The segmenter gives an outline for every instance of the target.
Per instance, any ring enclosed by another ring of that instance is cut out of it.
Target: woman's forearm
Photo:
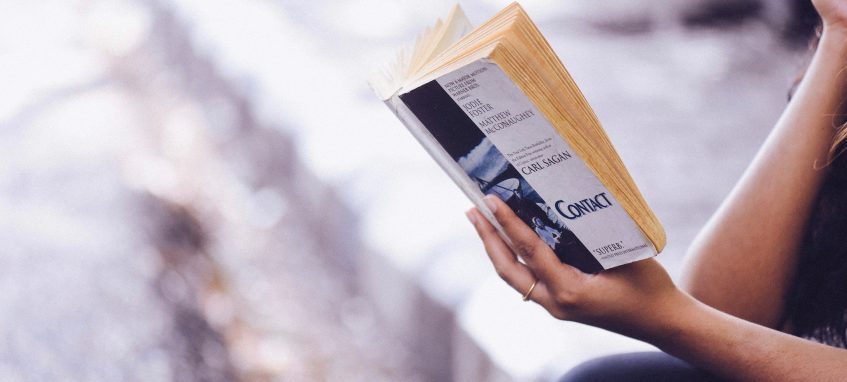
[[[847,56],[847,33],[825,31],[805,77],[792,100],[754,160],[732,192],[699,235],[689,252],[683,283],[684,288],[697,298],[726,312],[771,327],[777,324],[784,305],[783,298],[796,263],[796,254],[814,200],[823,178],[838,111],[842,105],[847,87],[847,76],[844,72]]]
[[[649,323],[643,339],[654,344],[664,351],[674,355],[710,372],[735,381],[847,381],[847,350],[827,346],[799,338],[734,317],[699,302],[682,291],[665,300],[664,314],[660,314],[657,320]]]

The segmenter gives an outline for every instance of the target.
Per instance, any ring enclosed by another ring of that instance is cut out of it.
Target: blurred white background
[[[448,1],[128,0],[0,1],[0,243],[0,380],[288,380],[401,380],[408,381],[551,380],[584,359],[650,346],[580,325],[555,321],[539,308],[525,302],[496,277],[462,212],[470,205],[365,84],[368,74],[453,5]],[[805,62],[803,2],[742,0],[558,1],[522,1],[584,91],[642,191],[666,227],[670,243],[658,259],[677,277],[687,245],[744,169],[783,107],[788,89]],[[507,4],[504,0],[461,1],[472,22],[479,23]]]

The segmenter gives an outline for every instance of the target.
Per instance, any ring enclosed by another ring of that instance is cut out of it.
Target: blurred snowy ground
[[[206,0],[28,2],[0,0],[0,240],[0,380],[547,380],[590,356],[650,347],[592,328],[554,321],[536,306],[525,304],[494,275],[462,212],[469,204],[365,85],[368,72],[450,7],[451,2]],[[701,1],[531,2],[523,2],[585,92],[640,187],[668,230],[669,246],[659,259],[676,275],[687,244],[733,184],[776,119],[792,79],[802,67],[804,52],[785,49],[776,29],[788,10],[769,1],[759,17],[709,28],[683,26]],[[505,5],[503,1],[462,2],[471,19],[479,23]]]

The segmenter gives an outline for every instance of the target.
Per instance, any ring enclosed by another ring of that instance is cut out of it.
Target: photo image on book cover
[[[484,194],[497,196],[507,204],[523,222],[527,224],[554,252],[561,261],[574,266],[586,272],[596,272],[603,269],[600,264],[557,214],[541,197],[497,148],[447,94],[435,80],[400,97],[451,157],[477,185]],[[432,105],[437,105],[434,110]]]
[[[464,156],[455,159],[460,166],[477,184],[483,193],[496,195],[502,200],[531,228],[539,235],[546,244],[555,250],[559,247],[578,244],[578,240],[557,215],[544,201],[536,191],[520,176],[516,170],[494,146],[488,138],[484,138]]]

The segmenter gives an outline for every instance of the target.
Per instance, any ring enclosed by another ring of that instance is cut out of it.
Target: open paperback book
[[[485,194],[497,195],[552,248],[560,260],[590,273],[655,256],[665,246],[665,233],[660,223],[642,196],[584,97],[546,40],[519,4],[512,3],[478,28],[473,28],[459,7],[454,7],[448,16],[423,33],[413,46],[399,52],[395,61],[371,78],[370,83],[377,94],[503,236],[509,242],[482,200]]]

